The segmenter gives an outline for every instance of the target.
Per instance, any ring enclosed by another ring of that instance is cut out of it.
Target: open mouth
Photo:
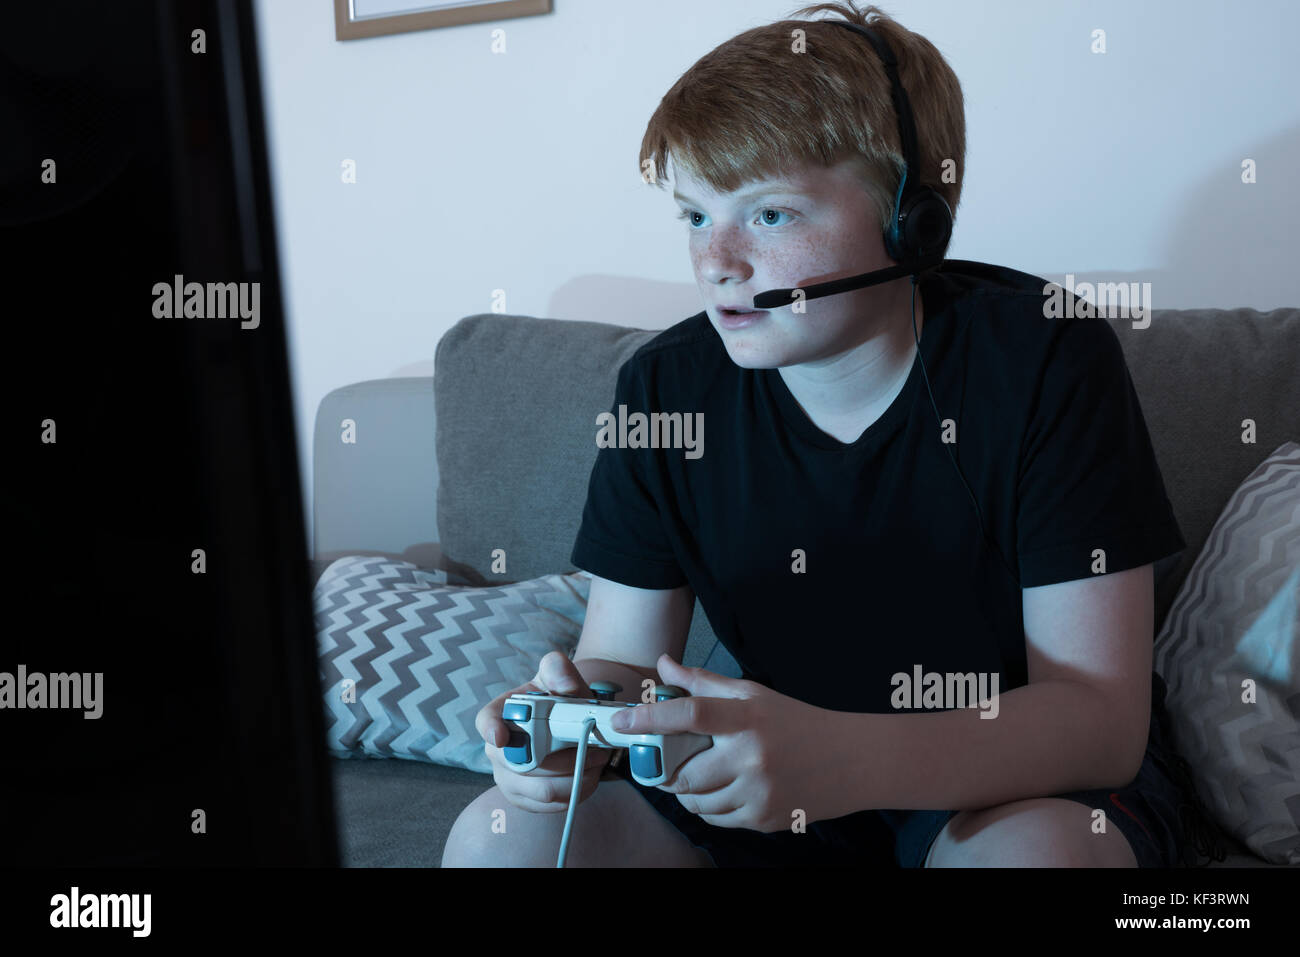
[[[726,329],[734,329],[749,325],[760,320],[767,315],[767,310],[742,310],[734,308],[718,306],[719,324]]]

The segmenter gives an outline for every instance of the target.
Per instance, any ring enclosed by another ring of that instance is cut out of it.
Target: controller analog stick
[[[623,690],[621,685],[614,682],[606,681],[597,681],[590,683],[589,687],[597,699],[607,701],[614,700],[616,694]]]
[[[656,685],[654,689],[654,695],[657,702],[685,697],[689,697],[689,693],[684,689],[678,686],[670,685]]]

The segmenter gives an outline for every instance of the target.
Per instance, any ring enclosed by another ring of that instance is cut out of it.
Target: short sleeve
[[[660,511],[665,498],[663,489],[649,477],[657,473],[645,459],[657,450],[611,446],[599,449],[592,470],[580,528],[571,555],[572,564],[595,575],[630,586],[651,589],[668,589],[688,584],[673,552]],[[612,414],[617,421],[620,404],[629,412],[651,410],[647,392],[635,355],[620,368]]]
[[[1095,576],[1098,548],[1104,552],[1106,574],[1142,566],[1186,548],[1163,484],[1163,480],[1118,337],[1104,318],[1090,317],[1069,320],[1052,345],[1022,442],[1018,480],[1017,541],[1021,587],[1033,587]]]

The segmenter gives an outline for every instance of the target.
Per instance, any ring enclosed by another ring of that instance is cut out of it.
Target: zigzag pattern
[[[313,594],[321,676],[330,721],[327,735],[330,751],[339,757],[392,757],[446,764],[490,774],[483,742],[473,724],[478,711],[493,698],[532,679],[542,655],[557,649],[571,656],[580,636],[591,579],[587,572],[549,576],[527,582],[482,588],[449,585],[446,572],[422,570],[408,562],[373,556],[349,556],[333,562],[320,577]],[[343,682],[354,681],[355,701],[344,701]]]
[[[1297,615],[1300,580],[1300,444],[1289,442],[1280,447],[1246,479],[1231,497],[1172,605],[1155,646],[1156,669],[1167,682],[1167,705],[1176,746],[1190,764],[1198,791],[1221,825],[1260,856],[1274,863],[1300,865],[1300,620]],[[1243,679],[1256,682],[1256,702],[1241,702]]]

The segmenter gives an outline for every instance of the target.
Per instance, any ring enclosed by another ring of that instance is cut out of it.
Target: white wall
[[[636,157],[646,122],[668,87],[701,56],[741,30],[785,17],[804,4],[774,0],[555,0],[552,14],[343,42],[334,40],[332,5],[324,0],[256,0],[305,500],[310,515],[311,436],[316,407],[328,391],[351,382],[394,375],[430,375],[436,340],[461,316],[493,310],[492,290],[504,289],[506,312],[664,328],[702,308],[687,258],[685,231],[669,194],[641,183]],[[1294,263],[1300,250],[1300,73],[1289,45],[1300,32],[1300,5],[1284,0],[1095,0],[1091,2],[892,0],[883,10],[932,41],[952,64],[966,95],[968,149],[965,185],[949,256],[997,263],[1048,277],[1151,282],[1155,308],[1300,306]],[[1258,183],[1242,185],[1240,163],[1249,156],[1258,166]],[[1091,53],[1093,29],[1105,29],[1108,53]],[[506,54],[492,53],[491,30],[505,28]],[[340,182],[344,159],[357,163],[357,184]]]

